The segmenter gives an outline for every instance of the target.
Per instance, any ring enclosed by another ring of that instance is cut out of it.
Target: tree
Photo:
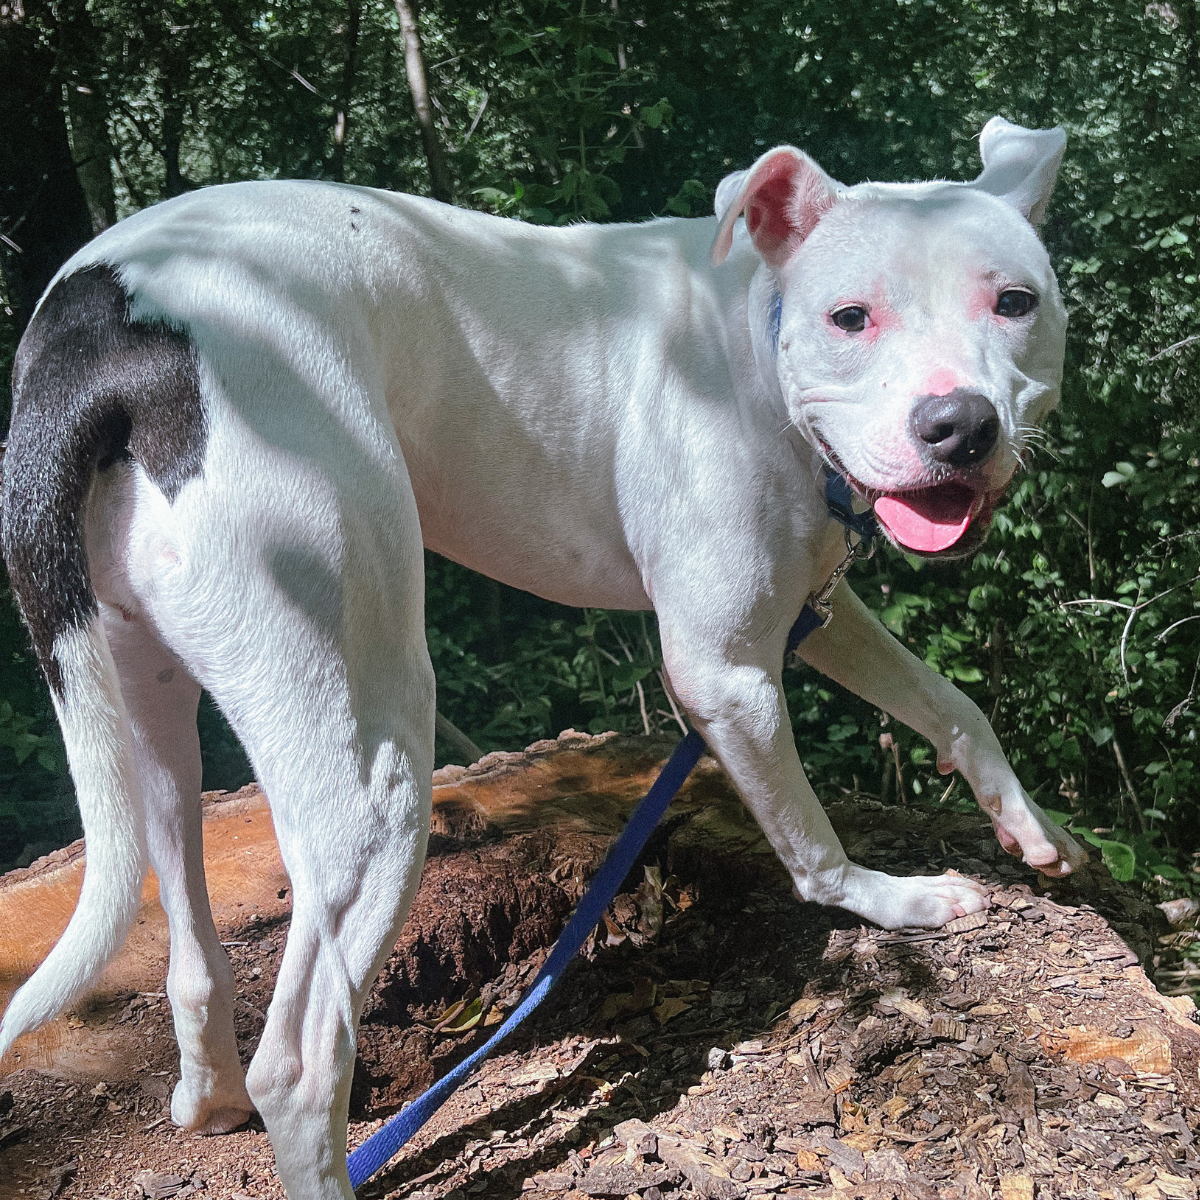
[[[62,262],[91,237],[92,224],[71,151],[51,37],[55,30],[49,6],[34,0],[23,5],[14,2],[0,4],[0,76],[8,82],[0,93],[0,265],[17,332],[24,328],[42,291]]]
[[[453,197],[453,189],[443,150],[436,130],[431,99],[427,83],[417,10],[415,0],[395,0],[395,8],[399,18],[405,53],[406,74],[431,179],[431,193],[436,199],[449,203]]]

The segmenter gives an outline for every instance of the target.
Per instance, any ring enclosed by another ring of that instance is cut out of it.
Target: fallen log
[[[883,933],[842,912],[794,902],[784,873],[715,764],[705,761],[693,776],[591,942],[544,1012],[455,1097],[366,1195],[465,1200],[466,1196],[639,1196],[647,1200],[804,1194],[839,1199],[1037,1200],[1056,1193],[1119,1200],[1195,1200],[1199,1034],[1185,1001],[1160,997],[1145,974],[1162,914],[1099,867],[1050,885],[999,852],[984,818],[846,800],[829,810],[852,858],[899,873],[955,868],[990,882],[991,911],[938,930]],[[366,1006],[352,1100],[352,1144],[469,1051],[518,999],[616,832],[670,750],[668,741],[568,734],[516,753],[437,773],[431,852],[411,917]],[[0,1086],[0,1179],[69,1196],[125,1195],[149,1182],[220,1195],[280,1196],[260,1129],[199,1142],[171,1128],[166,1112],[177,1065],[164,994],[166,931],[152,878],[128,945],[92,995],[47,1029],[22,1041],[0,1068],[14,1072]],[[286,935],[291,888],[275,850],[266,800],[254,786],[205,802],[206,863],[215,916],[238,977],[237,1033],[247,1059],[257,1044]],[[78,845],[0,880],[0,990],[17,987],[67,922],[83,871]]]

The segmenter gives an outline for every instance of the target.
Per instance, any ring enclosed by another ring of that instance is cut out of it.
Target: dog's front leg
[[[967,779],[981,807],[987,813],[1004,848],[1048,876],[1063,876],[1086,861],[1086,854],[1071,837],[1049,820],[1024,790],[1007,761],[991,726],[975,704],[949,681],[911,654],[887,631],[844,582],[835,593],[833,622],[804,642],[800,654],[811,665],[917,731],[936,747],[939,768],[944,774],[956,769]]]
[[[917,925],[933,927],[986,906],[985,892],[973,881],[956,876],[895,878],[851,863],[804,773],[796,750],[781,684],[782,639],[769,639],[770,646],[713,647],[695,627],[685,630],[666,621],[661,627],[667,668],[676,694],[737,788],[792,877],[797,892],[802,898],[845,908],[887,928]]]

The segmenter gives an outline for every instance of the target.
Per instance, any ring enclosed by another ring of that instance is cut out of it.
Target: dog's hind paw
[[[239,1104],[237,1097],[228,1098],[223,1102],[210,1098],[194,1096],[182,1079],[175,1087],[171,1104],[171,1118],[175,1125],[201,1135],[217,1135],[230,1132],[247,1122],[253,1114],[254,1110],[248,1096],[244,1096]]]
[[[841,906],[885,928],[917,927],[938,928],[957,918],[986,909],[989,903],[988,891],[974,880],[951,872],[940,876],[896,877],[851,864]]]

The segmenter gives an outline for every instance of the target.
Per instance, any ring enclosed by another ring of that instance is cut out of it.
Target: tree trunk
[[[331,165],[332,178],[340,183],[344,180],[345,151],[355,79],[357,51],[361,19],[361,3],[357,0],[349,0],[346,33],[346,52],[334,131],[334,147]]]
[[[169,26],[165,31],[159,57],[161,77],[160,84],[162,107],[162,151],[165,167],[163,197],[168,198],[182,194],[196,186],[182,173],[181,154],[188,100],[187,93],[191,78],[191,65],[189,59],[189,48],[184,41],[185,30]]]
[[[59,7],[61,60],[65,77],[72,150],[80,183],[84,192],[94,235],[116,223],[113,164],[114,151],[109,132],[107,95],[100,68],[98,35],[84,0],[70,0]]]
[[[60,265],[92,236],[91,220],[72,156],[53,55],[27,23],[27,14],[42,10],[40,5],[0,7],[0,117],[0,265],[18,333],[22,332],[40,295]]]
[[[453,188],[443,149],[437,135],[425,72],[415,0],[395,0],[395,5],[400,21],[405,50],[406,72],[430,173],[431,192],[435,199],[447,202],[452,200]]]

